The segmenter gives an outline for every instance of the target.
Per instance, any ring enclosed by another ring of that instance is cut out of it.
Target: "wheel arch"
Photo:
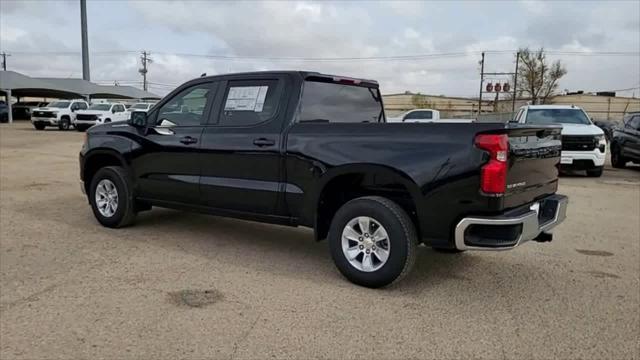
[[[90,151],[85,155],[82,170],[84,185],[87,194],[89,194],[89,187],[94,176],[99,169],[108,166],[121,166],[130,174],[129,167],[124,157],[115,150],[106,148],[98,148]]]
[[[319,181],[315,195],[311,203],[315,211],[314,216],[314,231],[316,240],[321,240],[327,237],[331,221],[337,209],[347,202],[355,198],[365,196],[381,196],[389,199],[397,203],[407,212],[414,222],[417,230],[420,235],[419,223],[420,201],[420,190],[416,183],[405,173],[387,166],[372,164],[353,164],[332,169],[326,172]]]

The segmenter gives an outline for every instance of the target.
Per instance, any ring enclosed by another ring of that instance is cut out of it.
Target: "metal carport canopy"
[[[116,99],[160,99],[160,96],[129,86],[114,86],[98,85],[82,79],[70,78],[38,78],[36,79],[51,83],[59,87],[65,88],[71,91],[82,94],[85,96],[93,98]]]
[[[42,80],[29,77],[13,71],[0,71],[0,92],[5,96],[9,90],[12,96],[21,97],[45,97],[69,99],[82,97],[82,94],[61,86]]]

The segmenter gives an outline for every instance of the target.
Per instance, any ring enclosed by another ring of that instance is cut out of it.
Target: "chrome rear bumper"
[[[496,251],[512,249],[530,240],[534,240],[543,233],[547,234],[565,219],[568,202],[568,197],[561,195],[553,195],[529,206],[528,208],[518,210],[515,215],[506,215],[491,217],[471,217],[463,218],[457,225],[455,229],[455,247],[460,250],[481,250]]]

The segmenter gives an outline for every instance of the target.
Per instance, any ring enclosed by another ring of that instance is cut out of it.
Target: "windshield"
[[[109,111],[111,107],[111,105],[109,104],[93,104],[95,105],[91,105],[88,109],[90,110]]]
[[[529,109],[527,114],[526,123],[537,124],[581,124],[588,125],[592,123],[581,109]]]
[[[147,109],[149,105],[150,104],[136,104],[132,106],[131,105],[130,109]]]
[[[70,104],[70,102],[64,101],[57,101],[49,104],[48,107],[57,108],[67,108]]]

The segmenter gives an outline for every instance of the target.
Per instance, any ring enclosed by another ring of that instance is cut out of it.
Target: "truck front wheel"
[[[385,286],[401,279],[412,269],[415,259],[418,241],[414,224],[406,212],[394,202],[385,198],[376,196],[356,198],[348,202],[339,209],[332,220],[328,238],[332,257],[338,269],[347,279],[356,284],[367,287],[374,288]]]
[[[103,226],[114,228],[124,227],[133,223],[136,215],[135,201],[133,195],[133,187],[125,170],[119,166],[108,166],[98,170],[92,179],[89,191],[89,200],[95,217]]]
[[[60,121],[58,125],[59,130],[65,130],[65,131],[69,129],[71,125],[70,119],[68,117],[64,116],[63,116]]]
[[[590,169],[585,172],[587,172],[587,176],[592,177],[601,177],[603,173],[603,167],[595,167],[597,168]]]

